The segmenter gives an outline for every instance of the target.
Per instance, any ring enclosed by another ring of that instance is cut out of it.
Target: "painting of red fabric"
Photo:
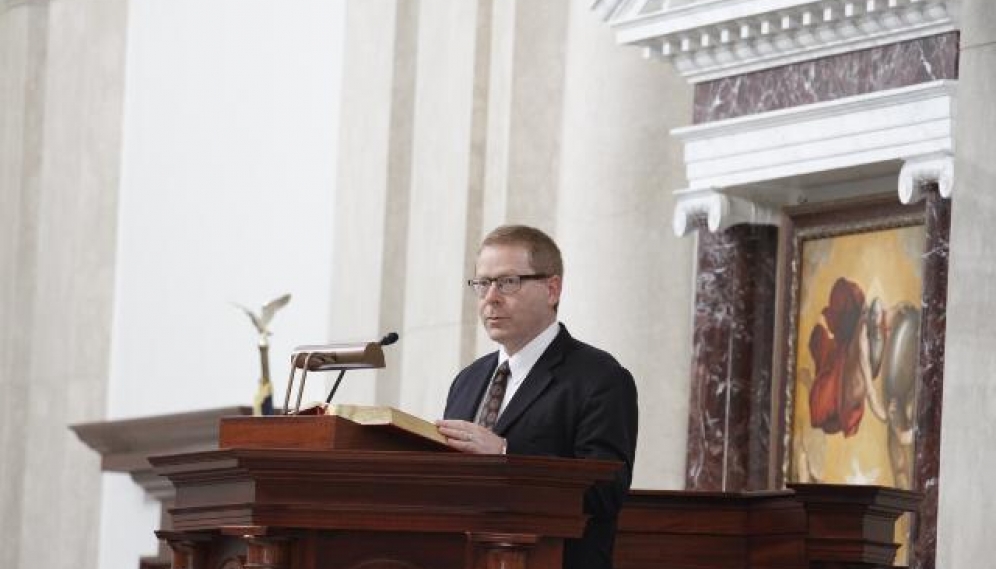
[[[833,235],[803,240],[799,255],[794,386],[792,401],[788,481],[883,485],[911,489],[922,278],[921,271],[925,240],[923,224],[841,235]]]

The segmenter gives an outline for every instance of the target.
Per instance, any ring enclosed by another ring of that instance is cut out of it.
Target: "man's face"
[[[514,293],[504,294],[498,291],[497,285],[492,285],[483,298],[479,298],[479,314],[483,325],[490,338],[504,347],[509,356],[515,353],[557,319],[554,307],[559,301],[561,289],[561,277],[556,276],[542,280],[523,280],[520,289]],[[477,261],[476,278],[493,278],[515,275],[531,275],[536,273],[530,265],[529,254],[525,247],[514,245],[493,245],[482,248]]]

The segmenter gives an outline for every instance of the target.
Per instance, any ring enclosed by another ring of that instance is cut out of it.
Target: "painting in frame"
[[[784,482],[878,485],[903,489],[913,489],[920,338],[920,324],[926,232],[923,208],[883,203],[872,203],[822,209],[790,216],[787,281],[788,293],[787,351],[784,372],[782,473]],[[902,544],[896,562],[908,563],[911,516],[905,516],[897,527],[897,540]]]

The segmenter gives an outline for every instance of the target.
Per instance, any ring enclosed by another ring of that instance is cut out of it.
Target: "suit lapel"
[[[468,370],[467,387],[467,396],[461,398],[455,402],[452,417],[473,422],[476,417],[478,407],[497,365],[498,357],[498,351],[484,359],[472,370]]]
[[[565,327],[562,326],[557,336],[530,371],[501,415],[495,425],[494,432],[499,435],[503,435],[508,428],[522,415],[543,392],[554,378],[552,371],[562,361],[571,338]]]

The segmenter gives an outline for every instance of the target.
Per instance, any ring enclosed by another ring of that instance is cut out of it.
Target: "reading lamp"
[[[296,347],[291,354],[291,369],[285,396],[285,414],[292,414],[289,402],[298,369],[302,370],[293,413],[299,412],[302,397],[308,372],[341,371],[325,402],[329,404],[346,371],[353,369],[376,369],[386,367],[382,346],[389,345],[397,341],[399,334],[392,332],[379,341],[318,345],[305,345]]]

